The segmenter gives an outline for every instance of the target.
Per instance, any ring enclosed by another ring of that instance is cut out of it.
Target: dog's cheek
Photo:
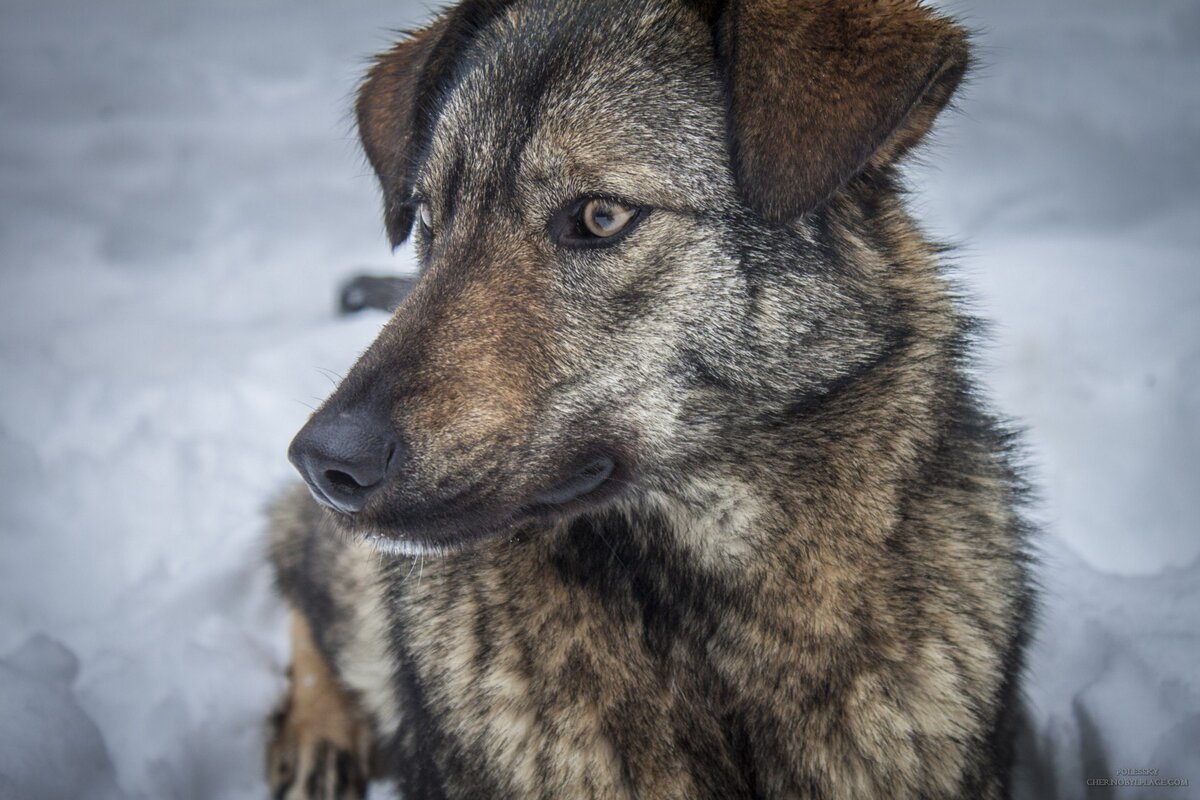
[[[589,406],[608,416],[611,428],[635,441],[642,467],[646,470],[692,455],[717,421],[711,410],[711,394],[738,392],[731,347],[746,318],[744,296],[733,259],[700,230],[681,236],[646,237],[627,249],[602,282],[605,294],[594,292],[579,308],[579,316],[587,320],[589,348],[587,365],[575,390],[580,408]]]

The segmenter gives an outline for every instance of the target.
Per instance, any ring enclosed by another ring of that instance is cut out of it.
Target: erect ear
[[[869,165],[880,166],[895,162],[924,136],[962,78],[969,64],[968,38],[962,29],[913,0],[731,0],[720,10],[717,31],[719,56],[727,72],[731,155],[739,186],[748,203],[773,223],[783,224],[823,204],[839,188]]]
[[[397,246],[407,238],[412,226],[415,213],[411,195],[417,160],[422,149],[420,110],[426,81],[422,79],[428,62],[443,34],[448,18],[443,17],[426,28],[411,34],[386,53],[378,57],[357,94],[356,115],[359,133],[366,155],[382,185],[386,228],[392,245]]]

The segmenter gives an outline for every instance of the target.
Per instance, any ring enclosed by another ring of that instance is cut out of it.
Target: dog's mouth
[[[535,493],[527,507],[532,510],[543,508],[562,508],[572,504],[583,503],[605,493],[610,486],[617,470],[616,460],[606,455],[601,455],[588,460],[565,479],[540,492]]]
[[[365,514],[339,515],[348,527],[382,549],[409,554],[444,553],[461,549],[471,544],[513,533],[525,525],[538,522],[551,522],[574,516],[605,504],[629,485],[629,468],[623,460],[606,453],[593,452],[579,459],[559,477],[517,503],[495,503],[480,499],[474,502],[461,497],[454,503],[431,504],[423,509],[397,513],[386,509],[368,510]]]

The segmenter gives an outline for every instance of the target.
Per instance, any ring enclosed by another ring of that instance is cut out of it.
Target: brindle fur
[[[466,0],[381,58],[361,91],[358,114],[366,151],[383,184],[388,229],[396,242],[410,234],[417,194],[432,208],[432,233],[418,235],[423,277],[324,408],[382,407],[403,438],[411,467],[352,520],[321,509],[298,489],[275,507],[271,550],[283,591],[373,732],[375,777],[395,780],[407,798],[1004,798],[1030,599],[1011,437],[982,407],[965,372],[973,323],[958,310],[937,255],[903,207],[897,162],[926,132],[966,70],[966,40],[959,28],[908,0],[742,0],[733,4],[676,0]],[[555,247],[545,223],[565,203],[586,195],[611,196],[652,209],[617,246],[585,252]],[[619,456],[621,490],[602,503],[537,515],[521,502],[594,446]]]

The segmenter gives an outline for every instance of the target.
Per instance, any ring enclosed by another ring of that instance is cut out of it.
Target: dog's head
[[[717,464],[736,448],[740,434],[828,393],[883,354],[897,332],[880,323],[893,299],[879,289],[869,270],[841,263],[829,241],[827,210],[857,184],[884,180],[897,160],[925,134],[967,68],[963,31],[910,0],[655,0],[466,0],[380,58],[361,90],[357,108],[361,139],[383,186],[387,230],[396,245],[413,234],[423,274],[393,319],[291,446],[291,456],[319,499],[343,515],[349,527],[415,550],[450,548],[545,515],[571,515],[647,487],[670,493],[697,464]]]

